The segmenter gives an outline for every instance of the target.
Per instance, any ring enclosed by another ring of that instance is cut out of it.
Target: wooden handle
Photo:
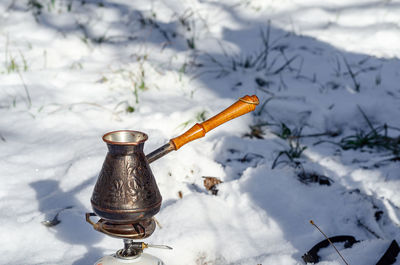
[[[223,111],[202,123],[197,123],[191,128],[183,134],[170,140],[173,145],[175,150],[177,150],[184,145],[189,142],[202,137],[208,132],[218,126],[230,120],[245,114],[254,110],[259,103],[258,97],[254,95],[252,96],[245,95],[232,105]]]

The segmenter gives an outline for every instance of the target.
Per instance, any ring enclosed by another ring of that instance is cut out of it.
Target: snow
[[[348,263],[354,265],[376,264],[394,238],[400,243],[400,184],[398,154],[389,148],[399,147],[400,109],[399,1],[320,1],[306,0],[212,1],[190,0],[183,1],[103,0],[78,1],[56,0],[5,0],[0,3],[0,164],[1,172],[0,199],[0,264],[92,264],[102,256],[111,254],[123,246],[122,241],[96,232],[85,220],[85,212],[91,212],[90,198],[107,150],[100,136],[109,131],[124,129],[143,131],[149,135],[144,152],[149,153],[201,120],[201,116],[211,117],[245,95],[257,94],[261,103],[255,111],[215,129],[206,136],[150,164],[163,198],[162,209],[155,217],[161,225],[145,242],[173,246],[173,251],[150,249],[145,251],[160,258],[167,264],[303,264],[301,256],[324,237],[308,221],[313,220],[329,236],[348,234],[361,241],[348,249],[338,246]],[[361,132],[372,132],[371,125],[381,134],[394,138],[388,147],[341,148],[338,143]],[[322,265],[344,264],[332,247],[320,251]],[[203,186],[203,175],[222,179],[217,196],[212,195]],[[299,179],[302,173],[315,174],[330,180],[330,186]],[[299,148],[307,147],[292,162],[288,156],[291,144],[294,149],[298,140]],[[58,212],[61,223],[52,227],[43,226],[42,221],[52,220]],[[251,128],[259,129],[262,133],[251,133]],[[283,123],[290,131],[284,131]]]

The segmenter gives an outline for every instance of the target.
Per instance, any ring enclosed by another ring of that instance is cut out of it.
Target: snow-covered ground
[[[93,264],[97,259],[122,247],[122,241],[108,237],[96,231],[85,221],[84,214],[91,211],[90,197],[107,150],[100,136],[109,131],[123,129],[140,130],[150,135],[144,150],[148,153],[188,129],[191,125],[217,113],[244,95],[257,94],[261,103],[254,112],[215,129],[206,136],[153,163],[152,170],[163,197],[163,207],[156,217],[161,225],[146,242],[173,246],[173,251],[150,249],[146,251],[163,259],[166,264],[276,264],[303,264],[301,256],[324,237],[308,222],[312,219],[328,236],[348,234],[361,241],[349,249],[338,246],[348,263],[354,265],[376,264],[394,238],[400,243],[400,139],[400,36],[400,1],[334,0],[319,1],[311,0],[208,1],[200,0],[170,1],[120,0],[3,0],[0,4],[0,204],[0,264]],[[203,176],[216,177],[223,181],[216,197],[203,187]],[[344,264],[331,247],[320,252],[321,264]],[[61,209],[58,226],[46,227],[41,222],[52,219]]]

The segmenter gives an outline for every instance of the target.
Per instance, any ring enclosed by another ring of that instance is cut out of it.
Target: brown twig
[[[339,255],[342,259],[346,265],[349,265],[344,258],[340,253],[333,243],[330,240],[327,236],[313,221],[314,220],[310,220],[310,223],[318,229],[333,247],[335,250]]]

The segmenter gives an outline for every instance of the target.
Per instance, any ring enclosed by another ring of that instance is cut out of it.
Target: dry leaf
[[[204,180],[204,186],[207,190],[212,192],[213,195],[217,195],[218,189],[216,188],[218,184],[222,183],[222,181],[215,177],[207,177],[203,176]]]

